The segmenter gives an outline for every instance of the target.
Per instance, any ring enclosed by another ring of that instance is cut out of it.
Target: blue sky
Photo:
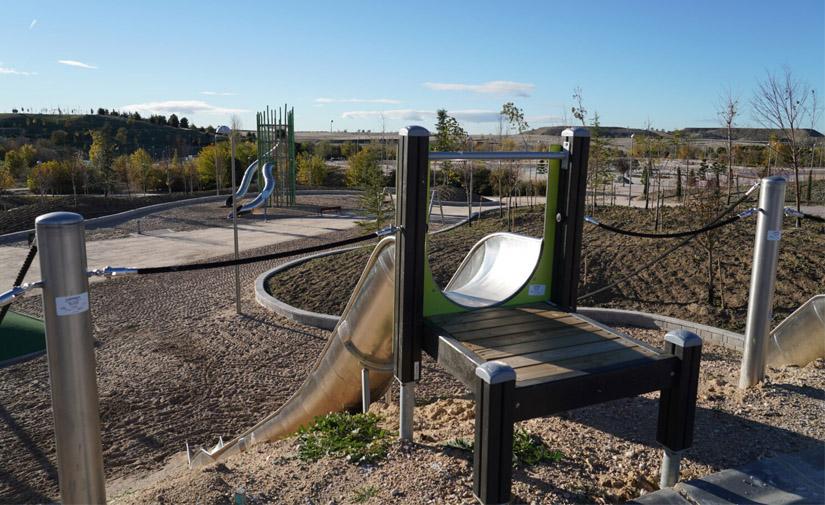
[[[339,129],[380,131],[382,112],[387,132],[415,123],[433,129],[435,109],[446,108],[471,134],[496,131],[495,114],[510,100],[523,109],[530,126],[558,125],[573,103],[573,89],[580,86],[589,117],[598,111],[602,125],[664,128],[717,125],[714,102],[725,86],[738,91],[743,107],[739,126],[755,125],[747,106],[757,80],[787,64],[796,76],[814,86],[821,97],[825,90],[825,6],[823,0],[749,1],[642,1],[428,2],[199,1],[72,2],[0,1],[0,111],[10,112],[12,108],[113,109],[185,116],[199,125],[228,123],[233,113],[240,116],[246,129],[255,129],[255,112],[286,103],[295,108],[297,130]]]

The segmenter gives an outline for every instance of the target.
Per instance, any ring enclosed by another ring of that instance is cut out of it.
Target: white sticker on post
[[[777,241],[781,240],[782,231],[780,230],[768,230],[767,233],[767,240],[770,241]]]
[[[88,291],[80,294],[60,297],[55,297],[56,311],[58,316],[72,315],[84,312],[89,309],[89,302]]]
[[[529,296],[541,296],[545,295],[546,289],[546,285],[540,284],[542,285],[529,285],[528,292]]]

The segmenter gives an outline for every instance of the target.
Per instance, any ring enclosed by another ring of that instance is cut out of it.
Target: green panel
[[[0,326],[0,362],[31,354],[46,349],[45,336],[45,327],[43,321],[24,315],[9,311]]]
[[[558,188],[561,165],[560,160],[551,160],[548,165],[548,175],[547,192],[545,208],[545,223],[541,254],[536,268],[530,281],[520,292],[502,304],[502,306],[515,306],[549,300],[552,279],[556,223],[555,218],[557,213],[558,197]],[[429,236],[425,247],[426,271],[424,286],[423,317],[430,317],[439,315],[466,312],[473,310],[456,304],[444,295],[433,279],[430,267],[428,254]],[[529,294],[529,286],[532,284],[544,285],[544,293],[538,296]],[[550,147],[550,152],[558,152],[562,151],[562,146],[555,145]]]

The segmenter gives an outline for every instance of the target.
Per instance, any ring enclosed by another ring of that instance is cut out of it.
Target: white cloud
[[[34,75],[33,73],[27,72],[19,71],[9,68],[4,68],[2,62],[0,62],[0,75]]]
[[[417,121],[423,120],[426,117],[434,117],[436,112],[430,111],[406,109],[406,110],[369,111],[351,111],[342,113],[341,118],[348,119],[378,118],[383,114],[386,119],[394,120]]]
[[[398,104],[403,103],[399,100],[385,99],[363,99],[353,98],[343,99],[321,98],[316,98],[314,101],[318,103],[371,103],[394,104]]]
[[[37,23],[37,19],[34,19],[31,23],[29,29],[29,30],[33,29],[33,28],[36,24]]]
[[[97,66],[88,64],[73,60],[59,60],[58,62],[62,64],[89,69],[97,69],[98,67]]]
[[[151,102],[140,104],[125,105],[119,108],[125,111],[146,113],[167,114],[175,113],[178,114],[194,114],[198,113],[217,114],[232,114],[236,113],[249,112],[248,110],[226,108],[213,106],[202,101],[192,100],[170,100],[172,101]]]
[[[509,95],[528,97],[535,87],[535,84],[507,81],[492,81],[481,84],[469,84],[435,83],[427,82],[422,85],[434,90],[445,91],[471,91],[484,94]]]
[[[419,121],[436,117],[436,112],[431,110],[400,109],[402,110],[370,111],[350,111],[342,113],[341,118],[348,119],[355,119],[378,118],[383,114],[386,119],[394,120],[415,121]],[[459,110],[457,111],[449,111],[449,115],[460,121],[474,123],[497,122],[499,115],[498,111],[488,110]]]
[[[236,93],[226,92],[202,91],[201,94],[208,95],[229,96],[236,96]]]

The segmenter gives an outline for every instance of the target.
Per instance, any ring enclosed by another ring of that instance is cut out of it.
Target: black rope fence
[[[193,264],[156,267],[137,268],[135,273],[139,275],[191,271],[219,268],[231,266],[248,264],[257,262],[283,258],[311,253],[357,243],[373,239],[387,234],[390,230],[383,230],[365,235],[305,248],[261,255],[244,258],[203,263]]]
[[[732,223],[748,215],[754,211],[749,211],[723,221],[695,230],[666,234],[648,233],[623,230],[597,221],[585,215],[584,219],[588,222],[606,230],[619,234],[644,238],[676,238],[696,235],[708,232]]]

